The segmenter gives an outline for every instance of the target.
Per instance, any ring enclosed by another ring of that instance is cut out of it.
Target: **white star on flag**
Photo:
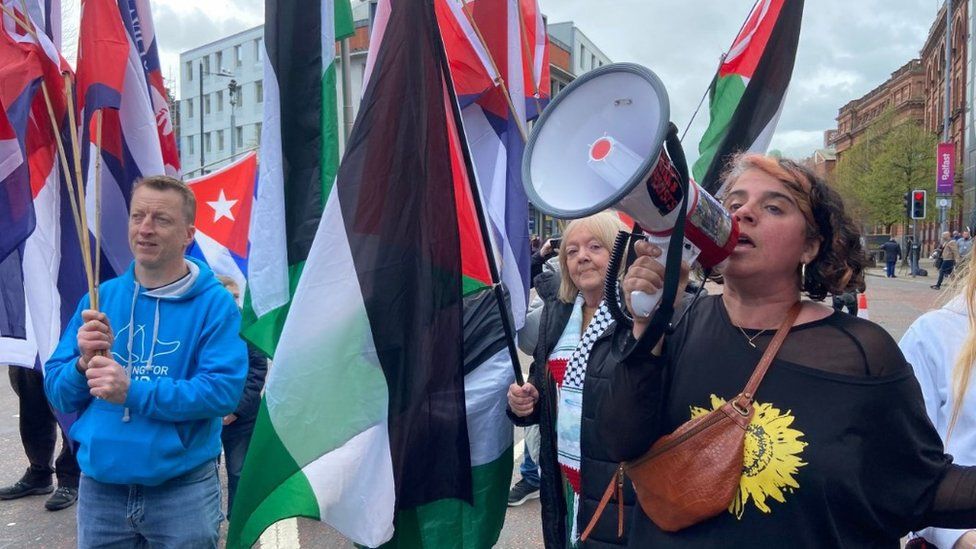
[[[209,201],[206,203],[214,209],[214,223],[225,217],[233,221],[235,220],[231,209],[239,200],[229,200],[226,198],[223,188],[221,190],[217,201]]]

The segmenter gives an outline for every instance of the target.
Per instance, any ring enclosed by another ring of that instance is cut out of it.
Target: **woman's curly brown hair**
[[[738,178],[748,169],[758,169],[780,180],[796,201],[807,222],[807,238],[820,239],[821,243],[817,256],[803,268],[798,265],[798,274],[801,290],[814,300],[822,300],[829,294],[838,294],[855,290],[863,290],[865,257],[860,240],[860,232],[845,210],[843,201],[839,194],[809,168],[791,160],[751,153],[743,153],[735,156],[730,160],[722,178],[725,184],[722,192],[729,192]]]

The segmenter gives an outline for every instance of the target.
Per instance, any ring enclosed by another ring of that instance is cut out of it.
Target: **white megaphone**
[[[670,235],[676,222],[683,197],[680,178],[664,147],[670,117],[668,96],[662,83],[651,70],[636,64],[621,63],[607,65],[583,74],[555,96],[534,126],[523,157],[522,178],[527,196],[537,209],[555,218],[572,219],[588,216],[610,208],[625,212],[647,232],[649,241],[662,248],[666,258]],[[730,255],[738,240],[738,225],[721,204],[691,180],[686,213],[684,259],[690,264],[696,259],[705,268],[715,267]],[[633,291],[631,299],[636,314],[647,317],[656,309],[661,292],[651,295]]]

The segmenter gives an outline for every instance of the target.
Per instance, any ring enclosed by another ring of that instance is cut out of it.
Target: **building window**
[[[263,91],[263,80],[259,80],[255,82],[255,87],[256,103],[262,103],[264,98]]]
[[[216,92],[216,109],[218,113],[223,111],[223,92],[224,91],[220,90]]]
[[[193,116],[193,100],[191,99],[187,99],[186,102],[187,118],[192,118]]]
[[[263,123],[256,123],[255,126],[255,140],[256,146],[260,146],[261,142],[262,124]]]
[[[201,61],[204,73],[209,73],[210,71],[210,60],[209,55],[203,57]]]
[[[211,151],[211,132],[205,132],[204,135],[204,149],[206,153],[210,153]]]
[[[590,64],[591,69],[595,68],[599,65],[597,65],[597,60],[595,55],[591,55],[591,66]]]
[[[194,137],[191,136],[187,138],[187,154],[191,155],[194,154]]]
[[[217,133],[217,150],[220,151],[224,150],[224,130],[218,130]]]
[[[264,56],[263,47],[263,40],[260,38],[254,40],[255,56],[256,61],[259,62],[263,61],[263,54]]]
[[[215,53],[215,67],[217,72],[219,72],[223,70],[222,58],[222,52],[219,51]]]
[[[203,106],[203,115],[207,115],[211,114],[211,99],[209,94],[203,96],[204,101]]]
[[[187,81],[192,81],[193,79],[193,69],[192,62],[188,61],[185,64],[186,66]]]
[[[238,125],[235,129],[235,134],[234,138],[235,146],[239,148],[243,147],[243,127]]]
[[[241,45],[235,45],[234,48],[235,66],[242,66],[242,49]]]

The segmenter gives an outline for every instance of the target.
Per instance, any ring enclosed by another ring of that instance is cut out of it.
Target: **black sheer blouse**
[[[976,527],[976,468],[953,466],[927,416],[916,379],[893,339],[881,327],[841,312],[824,319],[793,327],[756,395],[756,412],[746,439],[744,468],[739,493],[726,513],[676,533],[663,533],[637,508],[630,537],[632,547],[721,547],[760,546],[837,547],[896,547],[905,533],[927,526],[962,528]],[[617,370],[600,417],[600,434],[614,459],[625,461],[641,456],[655,440],[694,416],[710,411],[741,391],[775,331],[741,330],[731,324],[720,295],[699,299],[675,333],[666,339],[664,357],[651,357],[651,341],[636,341],[622,330],[614,343],[623,363]]]

